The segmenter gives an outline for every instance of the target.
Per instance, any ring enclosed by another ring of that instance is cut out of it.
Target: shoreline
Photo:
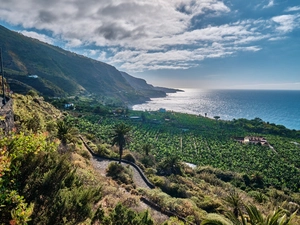
[[[262,90],[263,92],[255,90],[254,91],[246,90],[235,90],[233,93],[232,90],[221,90],[207,91],[192,89],[194,90],[188,91],[172,93],[162,98],[152,98],[148,101],[138,104],[134,104],[130,105],[130,109],[134,111],[157,111],[161,108],[171,111],[196,115],[200,115],[204,117],[206,112],[209,119],[214,119],[214,116],[220,116],[220,120],[227,121],[231,121],[235,119],[243,119],[252,120],[256,118],[261,118],[265,123],[280,125],[290,130],[300,130],[300,118],[297,113],[300,109],[300,105],[297,101],[300,91],[285,91],[279,90],[278,92]]]

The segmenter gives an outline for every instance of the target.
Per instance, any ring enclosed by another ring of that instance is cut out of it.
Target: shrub
[[[100,155],[100,156],[111,157],[117,156],[118,155],[112,154],[112,153],[109,148],[109,145],[107,144],[98,144],[97,147],[96,153]]]
[[[198,176],[206,182],[210,184],[215,185],[222,187],[224,185],[222,181],[218,179],[215,175],[207,172],[202,172],[204,173],[200,173]]]
[[[109,164],[107,171],[107,176],[113,177],[111,178],[115,180],[119,183],[129,184],[133,184],[133,175],[131,170],[129,166],[127,167],[125,167],[118,163],[114,162],[113,162]]]
[[[149,215],[148,211],[143,212],[141,213],[137,213],[132,210],[125,207],[121,204],[119,203],[109,215],[106,219],[103,224],[113,224],[117,225],[128,224],[138,224],[149,225],[153,225],[154,223],[150,216]]]
[[[156,186],[160,187],[164,185],[165,181],[165,178],[164,177],[156,176],[152,176],[151,178],[150,176],[150,181]]]
[[[258,202],[261,203],[265,203],[268,199],[268,197],[264,194],[258,191],[250,191],[249,193],[248,191],[248,195],[253,198]]]
[[[123,156],[123,160],[124,159],[130,162],[135,163],[136,161],[135,157],[130,153],[127,153],[127,154]]]
[[[36,91],[32,89],[28,91],[27,94],[28,95],[33,97],[37,97],[38,95],[37,91]]]
[[[197,206],[202,209],[205,210],[205,211],[210,213],[217,212],[218,210],[221,205],[221,204],[213,199],[207,197],[202,201],[196,203],[198,203]]]
[[[89,160],[91,159],[91,157],[90,153],[86,150],[80,150],[79,153],[81,156]]]
[[[153,167],[155,164],[155,158],[153,156],[149,155],[148,156],[144,156],[141,160],[141,162],[146,168]]]
[[[152,168],[149,168],[145,169],[145,174],[148,175],[154,175],[158,172],[154,169]]]

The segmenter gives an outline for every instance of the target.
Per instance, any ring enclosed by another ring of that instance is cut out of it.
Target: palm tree
[[[241,212],[241,207],[243,204],[240,196],[236,191],[236,190],[232,189],[234,190],[230,191],[229,195],[224,198],[225,201],[230,204],[231,207],[233,207],[233,214],[237,219],[240,213],[241,215],[240,210]]]
[[[149,143],[145,143],[142,147],[143,151],[144,151],[146,156],[148,156],[151,149],[152,149],[152,145]]]
[[[126,144],[127,143],[129,138],[128,135],[128,134],[131,129],[131,127],[130,127],[124,123],[120,123],[116,125],[115,126],[113,130],[112,141],[112,145],[118,144],[117,145],[119,148],[119,165],[121,162],[122,155],[123,153],[123,149]]]
[[[178,155],[172,155],[164,158],[162,162],[159,164],[158,169],[164,174],[170,175],[171,174],[178,175],[182,175],[182,171],[181,168],[182,164]]]
[[[64,121],[61,120],[57,122],[57,138],[61,140],[61,143],[65,146],[67,143],[68,136],[70,128]]]
[[[75,143],[76,139],[76,135],[78,135],[78,131],[77,129],[66,122],[62,120],[61,120],[57,122],[57,138],[61,140],[62,145],[65,147],[67,145],[67,141],[71,141],[71,142]]]
[[[247,213],[249,217],[248,223],[247,224],[246,220],[242,214],[240,219],[237,218],[230,212],[227,213],[225,218],[219,215],[216,217],[209,217],[206,219],[202,221],[201,225],[229,225],[227,224],[236,225],[248,225],[246,224],[255,225],[293,225],[292,220],[296,214],[297,212],[296,210],[292,215],[288,216],[286,212],[283,208],[279,208],[275,210],[266,217],[263,216],[261,212],[257,209],[257,207],[251,204],[249,205],[245,205],[245,208]]]

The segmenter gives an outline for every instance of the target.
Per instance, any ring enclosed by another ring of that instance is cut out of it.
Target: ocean
[[[285,126],[290,129],[300,130],[300,91],[276,90],[210,90],[184,89],[184,92],[171,93],[163,98],[154,98],[145,103],[132,106],[132,110],[143,110],[154,111],[163,108],[172,111],[199,115],[203,115],[207,114],[208,117],[220,116],[220,119],[225,120],[229,120],[241,118],[252,119],[257,117],[267,122]]]

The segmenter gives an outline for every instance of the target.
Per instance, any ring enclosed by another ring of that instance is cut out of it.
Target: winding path
[[[93,166],[102,174],[100,175],[106,176],[106,170],[109,164],[113,161],[116,161],[114,160],[105,159],[95,156],[93,156],[92,161]],[[130,165],[129,165],[133,172],[133,180],[137,187],[146,188],[150,188],[143,179],[140,174],[138,170],[132,166]],[[125,164],[124,161],[123,164]]]
[[[121,163],[126,164],[130,166],[133,172],[133,180],[137,187],[147,188],[152,189],[156,187],[147,179],[147,178],[143,172],[136,164],[126,160],[121,159]],[[110,162],[114,162],[119,161],[119,159],[106,157],[101,156],[97,154],[92,150],[81,136],[80,137],[80,138],[83,142],[85,146],[92,155],[93,157],[92,162],[93,166],[99,170],[102,175],[106,176],[106,169],[108,166]]]
[[[121,163],[129,165],[132,169],[133,173],[133,180],[137,187],[153,189],[155,187],[147,178],[144,174],[142,170],[135,164],[126,160],[121,159]],[[114,161],[119,161],[118,159],[105,157],[100,156],[94,153],[94,152],[87,144],[81,136],[80,137],[80,138],[83,142],[85,146],[92,155],[93,157],[91,161],[92,161],[92,165],[104,176],[106,176],[106,170],[109,164],[110,163]],[[177,213],[169,211],[164,209],[160,206],[144,197],[140,197],[142,198],[140,200],[151,208],[157,213],[161,215],[160,216],[164,215],[169,217],[173,216],[183,221],[187,224],[194,224],[177,214]]]

